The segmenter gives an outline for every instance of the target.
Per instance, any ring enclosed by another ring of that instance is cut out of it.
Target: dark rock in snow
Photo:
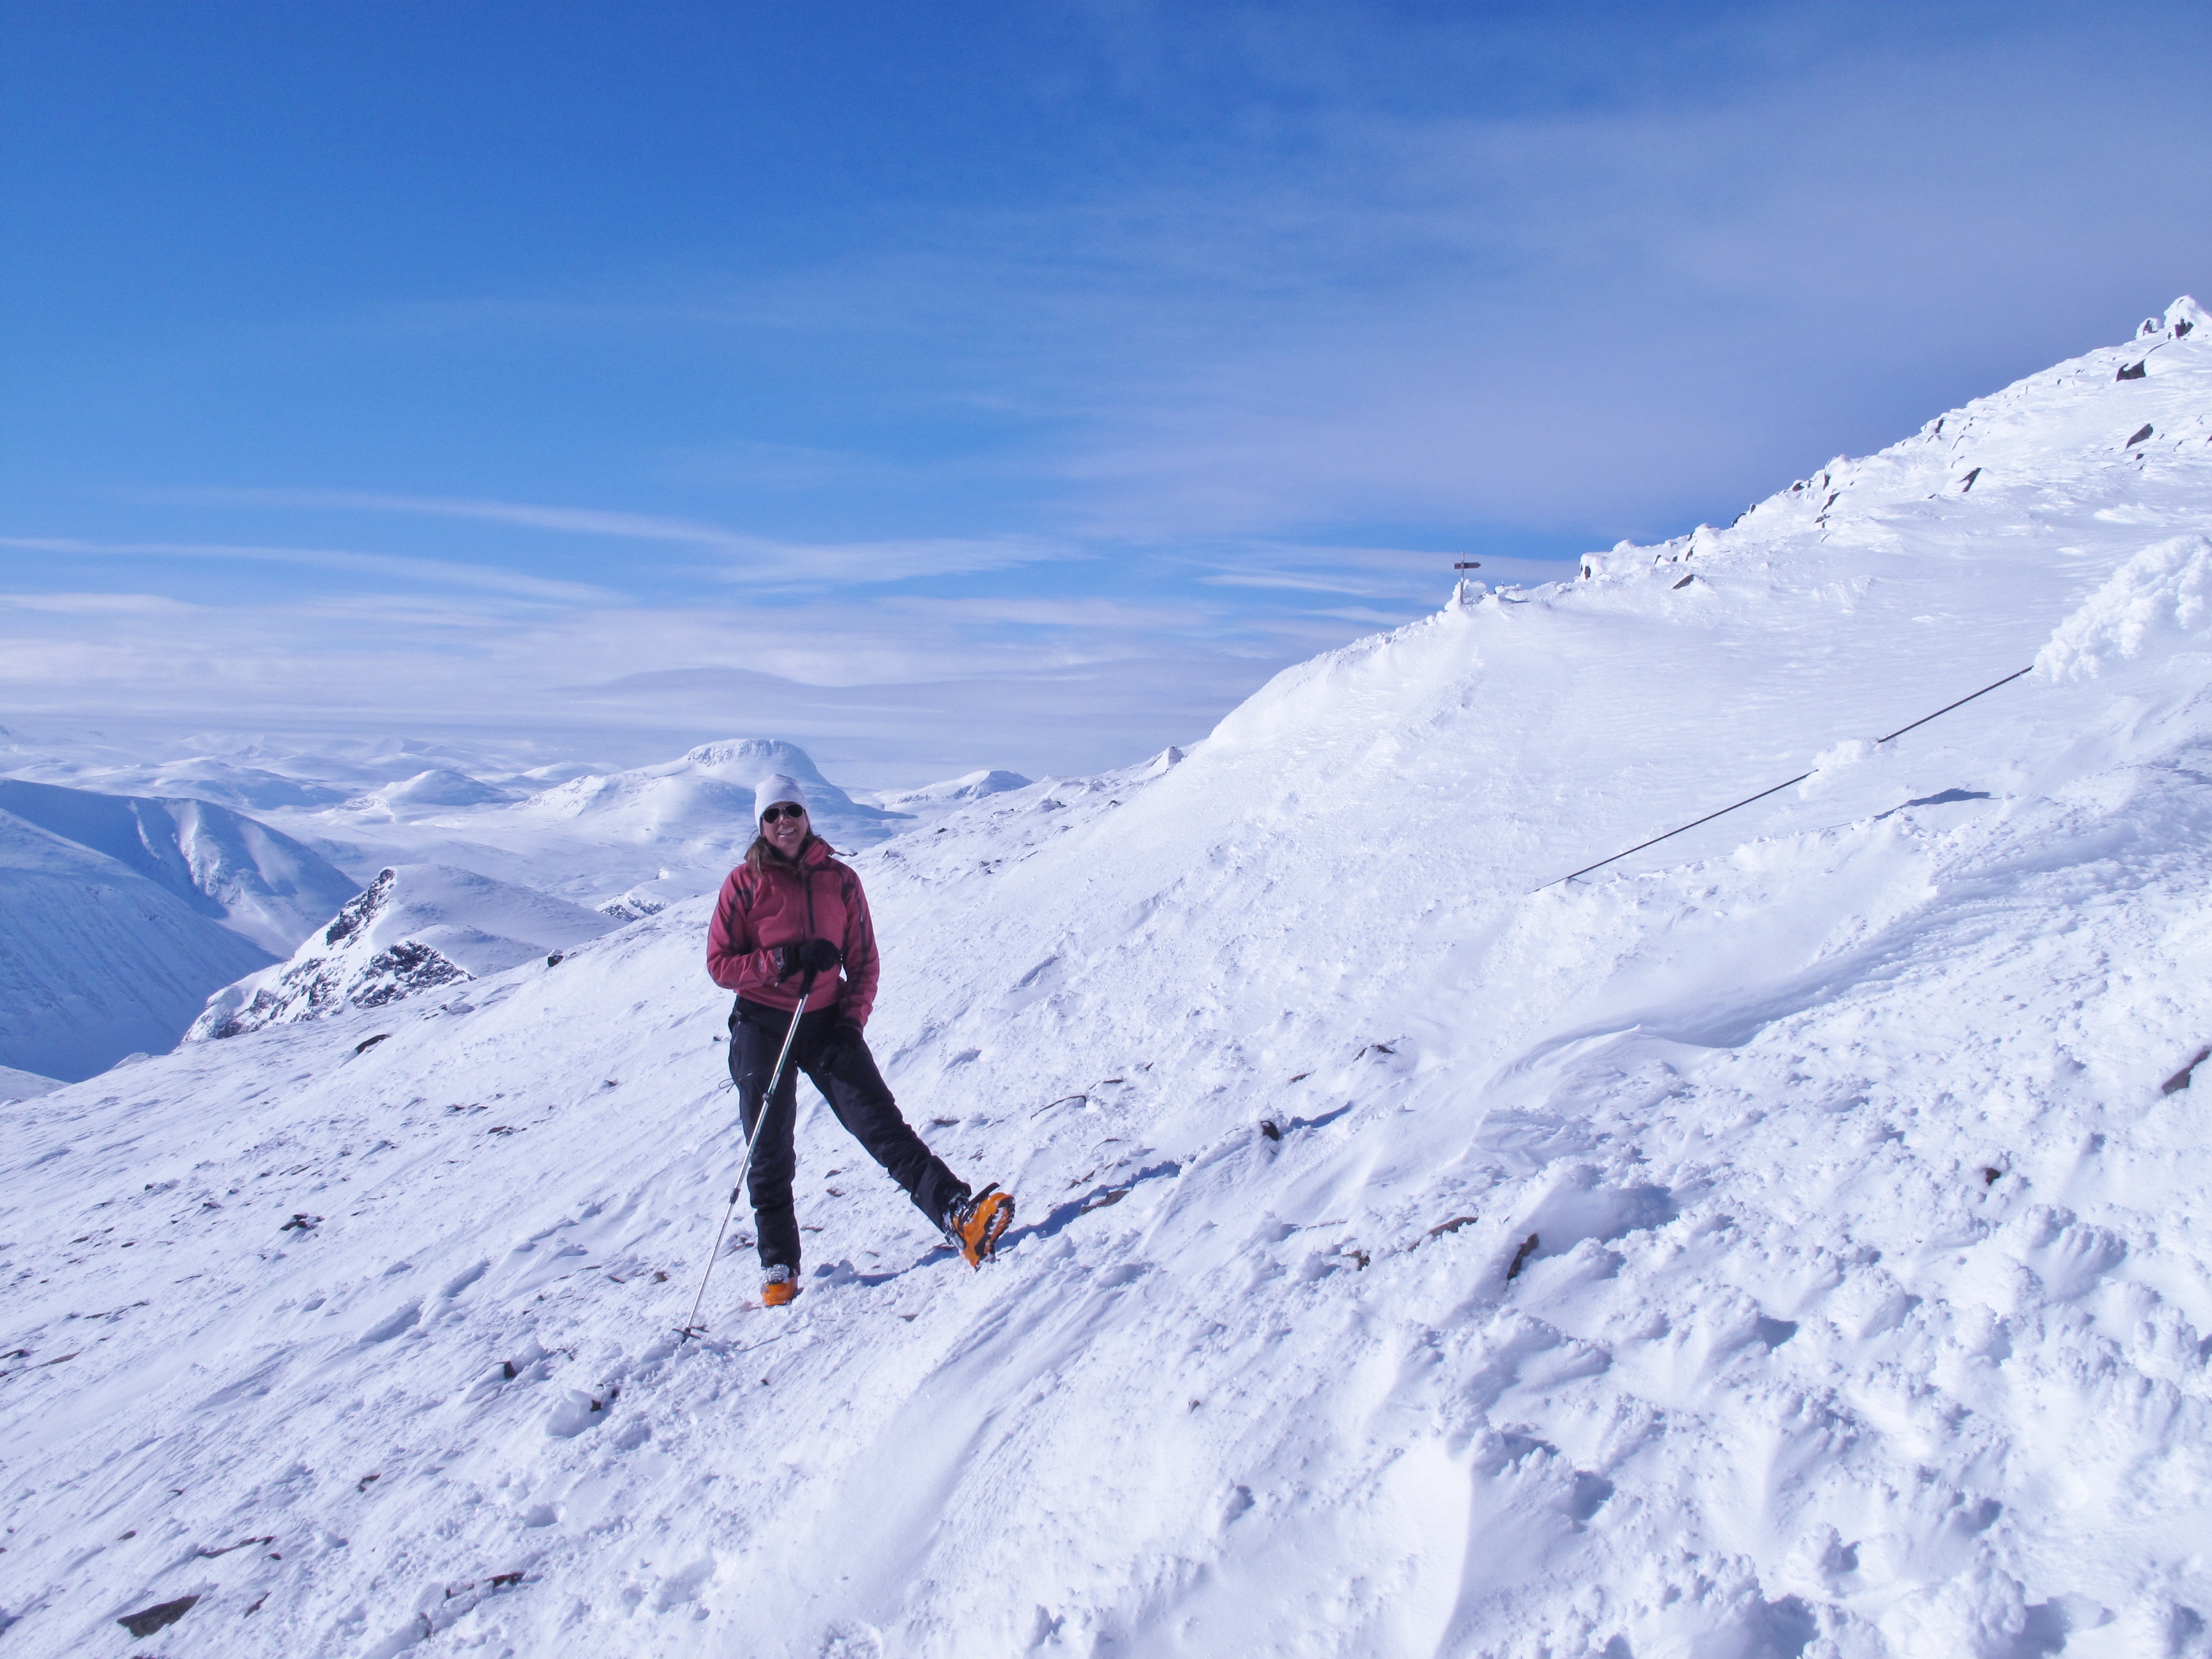
[[[1272,1119],[1261,1121],[1259,1126],[1260,1131],[1264,1137],[1271,1141],[1279,1141],[1281,1138],[1281,1131]]]
[[[359,1056],[378,1044],[388,1039],[390,1033],[380,1033],[370,1036],[356,1046],[355,1054]]]
[[[1977,465],[1965,476],[1960,483],[1961,493],[1969,493],[1984,469]]]
[[[2147,374],[2147,359],[2130,365],[2122,366],[2116,374],[2116,381],[2126,381],[2144,379]]]
[[[1692,584],[1697,580],[1694,574],[1686,574],[1672,585],[1672,588],[1677,591]]]
[[[2161,1094],[2167,1095],[2190,1088],[2194,1069],[2212,1056],[2212,1047],[2201,1048],[2190,1062],[2166,1079],[2161,1085]]]
[[[2127,441],[2124,447],[2131,447],[2144,441],[2154,434],[2154,427],[2147,422],[2133,434]]]
[[[135,1637],[144,1638],[167,1627],[182,1618],[201,1598],[194,1595],[149,1607],[134,1613],[122,1616],[116,1621]]]
[[[1518,1277],[1528,1260],[1540,1246],[1540,1235],[1532,1231],[1518,1248],[1507,1271],[1506,1279],[1509,1283]]]
[[[1425,1237],[1432,1238],[1454,1232],[1463,1227],[1474,1222],[1478,1218],[1472,1215],[1462,1215],[1451,1218],[1428,1230]]]

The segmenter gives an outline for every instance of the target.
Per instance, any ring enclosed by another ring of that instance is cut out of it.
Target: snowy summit
[[[466,988],[196,1044],[9,1108],[5,1640],[10,1656],[127,1652],[118,1619],[170,1655],[477,1654],[1777,1656],[2007,1659],[2202,1653],[2212,1638],[2204,1447],[2212,1414],[2212,1226],[2202,1214],[2203,1060],[2212,1044],[2212,325],[2185,299],[2127,338],[1950,412],[1881,454],[1816,466],[1726,527],[1589,556],[1574,582],[1460,592],[1434,616],[1286,671],[1188,750],[1118,772],[991,792],[859,854],[884,967],[870,1042],[930,1145],[1021,1195],[1001,1259],[969,1273],[817,1109],[798,1130],[807,1278],[791,1309],[750,1306],[743,1240],[692,1343],[677,1340],[738,1157],[701,896]],[[507,813],[680,814],[752,760],[690,758],[666,774],[563,784]]]

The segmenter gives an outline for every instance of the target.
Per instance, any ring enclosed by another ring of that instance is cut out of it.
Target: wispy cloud
[[[204,498],[242,504],[405,514],[507,525],[565,534],[684,546],[713,556],[720,562],[719,574],[735,580],[889,582],[925,576],[976,574],[1042,562],[1090,557],[1074,543],[1038,536],[891,538],[834,542],[803,542],[757,536],[701,520],[624,511],[489,500],[333,491],[260,489],[198,492]]]
[[[337,550],[220,544],[149,542],[100,542],[74,538],[0,536],[0,546],[73,557],[106,559],[143,557],[252,562],[374,576],[386,582],[427,583],[498,592],[545,601],[574,604],[617,602],[617,596],[604,588],[476,564]]]

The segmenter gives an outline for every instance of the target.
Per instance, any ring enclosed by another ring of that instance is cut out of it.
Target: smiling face
[[[761,832],[778,853],[787,858],[795,857],[804,842],[809,829],[809,823],[805,809],[795,803],[787,802],[770,806],[762,816],[760,825]]]

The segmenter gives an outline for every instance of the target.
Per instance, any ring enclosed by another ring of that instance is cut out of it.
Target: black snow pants
[[[835,1006],[801,1016],[786,1073],[756,1134],[767,1085],[789,1025],[790,1014],[739,998],[730,1018],[729,1065],[738,1091],[744,1130],[755,1137],[747,1181],[763,1267],[801,1266],[800,1237],[793,1200],[798,1072],[804,1071],[828,1101],[841,1123],[910,1197],[934,1229],[939,1227],[950,1202],[970,1192],[927,1146],[902,1115],[860,1032],[837,1030]]]

